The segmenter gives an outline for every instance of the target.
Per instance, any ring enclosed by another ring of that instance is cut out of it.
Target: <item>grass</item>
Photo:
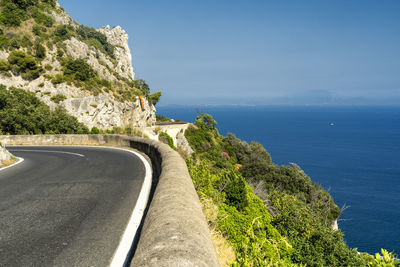
[[[202,210],[208,224],[212,239],[214,245],[217,253],[218,260],[221,266],[231,266],[232,263],[236,261],[236,258],[234,250],[222,233],[216,229],[218,217],[218,207],[214,204],[212,200],[208,198],[200,198],[200,202],[202,207]]]
[[[17,162],[18,160],[18,158],[14,157],[13,157],[9,160],[4,160],[0,162],[0,169],[11,165]]]

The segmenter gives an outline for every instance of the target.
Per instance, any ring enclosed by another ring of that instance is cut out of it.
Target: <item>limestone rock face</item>
[[[75,116],[81,122],[91,128],[95,126],[101,129],[109,129],[115,126],[124,127],[140,127],[153,125],[156,120],[155,114],[156,110],[154,106],[150,105],[148,101],[144,98],[144,111],[141,107],[139,98],[137,97],[135,102],[118,102],[110,95],[106,93],[95,96],[71,85],[63,84],[54,85],[43,77],[40,77],[33,81],[28,82],[24,80],[19,76],[6,77],[1,75],[1,83],[9,87],[23,88],[34,93],[40,99],[52,108],[54,108],[60,105],[66,108],[69,114]],[[58,94],[66,95],[67,99],[57,104],[52,101],[51,97]]]
[[[337,219],[332,222],[331,227],[333,230],[339,230],[338,223],[338,219]]]
[[[53,17],[57,23],[74,26],[74,28],[78,26],[78,23],[73,20],[69,14],[64,11],[63,10],[60,6],[57,0],[57,5],[58,9],[60,12],[51,11],[50,13],[46,13],[49,15]]]
[[[0,142],[0,165],[1,165],[3,161],[8,160],[12,159],[11,158],[11,155],[1,144]]]
[[[191,155],[194,153],[193,149],[191,148],[189,143],[187,139],[185,138],[184,131],[180,131],[176,136],[176,141],[177,147],[180,147],[186,154],[190,156]]]
[[[111,128],[115,126],[128,127],[126,126],[140,127],[152,125],[155,121],[155,110],[154,106],[150,106],[146,101],[144,107],[143,111],[141,107],[139,98],[134,102],[121,103],[111,99],[106,95],[101,95],[97,96],[90,96],[82,98],[70,98],[64,101],[64,105],[71,114],[77,117],[80,117],[80,121],[91,127],[95,126],[99,128]]]
[[[102,33],[106,36],[109,43],[115,46],[115,50],[114,53],[118,64],[115,68],[122,77],[134,79],[134,71],[132,65],[131,66],[132,57],[128,43],[128,35],[119,25],[111,29],[109,25],[108,25],[97,30]]]
[[[126,77],[125,73],[121,72],[116,69],[114,64],[109,60],[109,58],[100,51],[95,50],[93,47],[89,49],[88,45],[80,41],[73,37],[70,39],[64,41],[65,46],[67,55],[75,59],[82,58],[86,59],[86,61],[98,74],[101,78],[106,79],[112,82],[116,80],[116,77],[109,71],[112,70],[119,74],[118,75]]]

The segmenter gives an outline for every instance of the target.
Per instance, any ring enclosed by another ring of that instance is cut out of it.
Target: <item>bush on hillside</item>
[[[63,101],[67,98],[65,95],[62,94],[58,94],[53,96],[49,99],[52,101],[57,104],[58,104]]]
[[[51,27],[54,25],[55,21],[53,18],[47,15],[41,10],[37,7],[33,7],[31,10],[31,12],[32,16],[37,24],[41,24],[47,27]]]
[[[36,42],[34,46],[35,56],[36,58],[40,59],[44,59],[46,56],[46,48],[38,42]]]
[[[272,263],[282,266],[291,266],[290,261],[290,256],[292,252],[290,243],[283,237],[279,233],[271,224],[271,218],[262,202],[254,195],[251,189],[245,183],[240,174],[234,171],[219,173],[212,173],[207,161],[202,161],[196,166],[191,158],[187,162],[188,169],[193,181],[195,188],[199,195],[200,199],[211,199],[213,204],[217,206],[218,213],[215,224],[216,230],[221,232],[228,240],[235,250],[239,266],[267,266]]]
[[[2,9],[0,15],[0,23],[9,26],[15,27],[20,26],[21,22],[31,17],[35,18],[36,22],[45,24],[47,27],[51,27],[54,23],[54,19],[44,14],[45,13],[41,10],[47,7],[56,7],[56,0],[41,0],[43,1],[35,0],[0,0],[0,6]]]
[[[227,177],[227,185],[224,190],[225,190],[226,194],[226,202],[228,205],[236,207],[239,211],[243,210],[244,208],[248,206],[247,194],[246,187],[246,183],[244,179],[241,175],[239,175],[234,171],[230,171],[229,173],[225,174]]]
[[[4,72],[9,70],[10,68],[8,61],[4,60],[0,60],[0,72]]]
[[[146,95],[146,97],[150,95],[150,88],[146,81],[142,79],[137,79],[132,82],[132,87],[134,87],[140,90],[145,97]]]
[[[42,2],[46,3],[53,7],[55,7],[57,2],[57,0],[42,0]]]
[[[171,119],[166,117],[162,115],[156,114],[156,121],[159,122],[169,122],[173,121]]]
[[[11,134],[85,134],[89,132],[88,128],[83,124],[78,122],[76,118],[68,115],[65,109],[60,106],[53,111],[44,103],[38,99],[35,95],[22,89],[12,88],[6,89],[5,85],[0,85],[0,128],[1,132]]]
[[[90,132],[90,134],[99,134],[100,132],[100,130],[96,127],[95,126],[93,127],[92,128]]]
[[[69,39],[71,35],[70,30],[68,26],[63,24],[56,27],[54,31],[54,35],[59,39],[57,40],[65,40]]]
[[[22,51],[17,50],[12,52],[11,53],[8,58],[9,66],[10,64],[10,69],[14,72],[18,74],[21,74],[21,77],[27,80],[33,80],[39,77],[41,72],[42,72],[42,69],[38,64],[36,60],[33,56],[29,55]]]
[[[2,10],[0,14],[0,23],[5,24],[3,25],[9,26],[16,27],[20,25],[22,21],[26,20],[28,17],[25,8],[21,8],[26,5],[20,4],[21,5],[16,4],[20,1],[3,0],[2,0],[1,4],[2,8]]]
[[[152,104],[155,105],[158,103],[162,94],[161,95],[161,91],[159,91],[154,93],[150,95],[149,94],[149,98]]]
[[[79,37],[80,36],[83,40],[87,40],[91,43],[90,44],[94,46],[104,53],[109,55],[111,58],[115,58],[114,53],[115,47],[107,41],[107,37],[102,33],[99,32],[93,28],[84,26],[83,27],[82,25],[78,27],[76,31]]]
[[[64,71],[64,75],[73,77],[76,80],[83,81],[87,81],[90,79],[95,77],[96,75],[95,71],[93,69],[85,60],[80,58],[76,59],[68,58],[66,62],[65,63]]]
[[[158,137],[160,141],[170,146],[172,149],[176,150],[176,146],[175,148],[172,137],[165,132],[160,132]]]

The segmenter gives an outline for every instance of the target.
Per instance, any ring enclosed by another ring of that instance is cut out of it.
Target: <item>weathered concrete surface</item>
[[[132,261],[131,266],[219,266],[207,224],[201,209],[200,203],[184,161],[178,154],[166,145],[156,141],[142,138],[116,135],[39,135],[37,136],[0,136],[0,142],[10,145],[104,145],[130,147],[137,149],[145,153],[151,158],[155,172],[159,177],[149,209],[143,224],[141,235]]]
[[[178,153],[169,148],[168,146],[159,142],[148,140],[149,149],[158,152],[161,163],[161,174],[147,215],[144,223],[141,237],[134,257],[131,266],[218,266],[216,255],[211,239],[207,224],[201,209],[200,203],[196,193],[185,163]],[[154,155],[149,157],[154,159]]]

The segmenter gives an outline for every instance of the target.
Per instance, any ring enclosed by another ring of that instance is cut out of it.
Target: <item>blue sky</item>
[[[273,1],[251,0],[247,1],[227,0],[182,0],[156,1],[116,0],[112,1],[98,0],[59,0],[60,5],[79,23],[97,28],[108,24],[112,26],[119,25],[129,33],[136,77],[145,79],[153,90],[162,90],[163,95],[160,105],[177,104],[254,104],[339,105],[343,104],[358,105],[372,104],[385,105],[400,105],[400,1],[355,1],[351,0],[341,1]]]

